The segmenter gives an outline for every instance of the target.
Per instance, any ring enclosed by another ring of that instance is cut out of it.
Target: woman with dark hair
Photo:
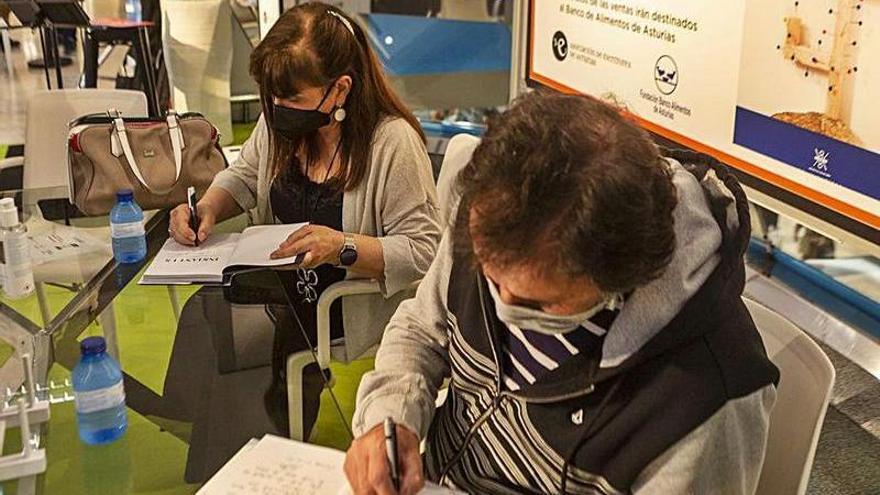
[[[423,276],[432,260],[440,237],[434,181],[420,125],[391,89],[361,27],[339,9],[317,2],[296,6],[282,15],[252,54],[249,70],[260,86],[263,114],[236,162],[218,176],[198,204],[200,228],[194,233],[189,226],[189,210],[184,204],[173,211],[170,232],[176,241],[187,246],[207,240],[215,224],[246,210],[256,224],[309,222],[308,226],[293,233],[271,256],[281,258],[303,254],[302,264],[280,275],[295,312],[277,306],[269,307],[277,326],[273,354],[273,384],[265,398],[279,431],[287,431],[285,361],[289,354],[306,349],[315,339],[315,302],[327,285],[348,278],[369,278],[379,280],[383,297],[361,298],[331,307],[331,338],[340,337],[345,327],[347,338],[374,344],[383,329],[382,318],[392,312],[402,291]],[[312,380],[313,386],[305,386],[305,437],[316,415],[321,382]]]

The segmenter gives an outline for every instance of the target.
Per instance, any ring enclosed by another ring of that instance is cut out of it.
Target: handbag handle
[[[124,155],[130,169],[141,184],[153,194],[162,195],[169,193],[173,189],[180,177],[182,169],[182,151],[185,145],[178,115],[170,109],[166,117],[173,152],[176,172],[173,185],[169,189],[159,190],[149,185],[143,176],[135,159],[126,131],[124,121],[118,111],[112,108],[109,112],[112,119],[113,132],[111,146],[112,151],[115,156],[119,156],[119,150]]]

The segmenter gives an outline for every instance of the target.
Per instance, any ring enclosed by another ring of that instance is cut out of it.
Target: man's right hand
[[[402,495],[416,495],[424,486],[423,469],[419,449],[419,439],[417,435],[401,425],[397,425],[398,454],[400,465],[400,491],[396,492],[391,481],[383,424],[379,424],[353,442],[347,453],[344,468],[348,480],[354,494],[359,495],[363,494],[392,495],[398,493]]]
[[[190,210],[188,204],[181,204],[172,210],[170,221],[169,233],[178,244],[190,246],[195,245],[196,233],[190,228]],[[216,220],[216,216],[212,209],[206,205],[199,203],[198,208],[200,220],[198,236],[199,242],[203,242],[208,238],[212,231]]]

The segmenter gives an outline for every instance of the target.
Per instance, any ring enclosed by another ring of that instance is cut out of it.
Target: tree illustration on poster
[[[677,144],[712,155],[739,171],[752,190],[782,202],[880,246],[880,114],[877,110],[880,88],[880,0],[731,0],[723,2],[684,0],[530,0],[523,32],[529,39],[526,55],[527,81],[563,91],[590,94],[613,103],[648,130]]]
[[[875,105],[880,93],[875,82],[868,81],[870,71],[860,71],[859,63],[864,37],[871,44],[864,49],[866,58],[876,57],[877,33],[865,29],[867,6],[875,0],[786,0],[787,15],[778,21],[784,37],[763,48],[746,40],[743,52],[741,81],[736,116],[734,143],[798,168],[808,173],[873,198],[880,198],[880,161],[880,134],[876,130],[876,116],[866,116],[864,108]],[[758,10],[774,7],[772,0],[758,8],[754,2],[747,7],[745,37],[760,36],[755,25],[766,15]],[[878,11],[872,4],[869,21],[876,23]],[[777,54],[770,59],[765,54],[772,49]],[[778,64],[777,60],[787,66],[788,75]]]
[[[846,94],[853,90],[852,80],[858,72],[858,67],[855,62],[858,43],[858,32],[864,21],[856,19],[856,14],[861,11],[861,0],[839,0],[836,6],[828,9],[828,16],[835,20],[833,32],[823,28],[816,47],[811,47],[806,38],[807,27],[797,14],[801,1],[794,1],[794,14],[784,20],[786,24],[786,38],[782,45],[777,45],[777,49],[782,50],[783,57],[791,60],[797,68],[804,68],[804,76],[808,77],[813,73],[824,75],[828,80],[828,90],[827,101],[824,113],[818,112],[777,112],[773,117],[809,130],[823,134],[857,146],[862,144],[861,140],[853,133],[848,122],[844,119],[850,115],[843,111],[843,106],[853,100]]]

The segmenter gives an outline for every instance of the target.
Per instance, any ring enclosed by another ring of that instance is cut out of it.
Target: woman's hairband
[[[339,19],[351,34],[355,35],[353,27],[348,19],[336,12],[332,10],[327,10],[327,13]]]

